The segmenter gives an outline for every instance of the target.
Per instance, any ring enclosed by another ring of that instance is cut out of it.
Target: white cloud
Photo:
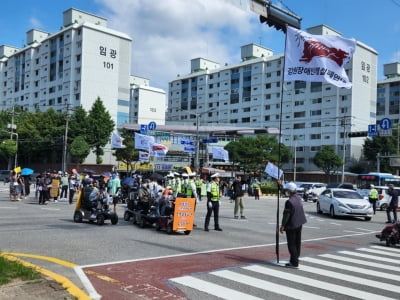
[[[107,18],[109,27],[129,34],[132,38],[132,74],[150,79],[151,86],[159,87],[167,90],[169,81],[174,80],[178,74],[184,75],[190,73],[190,60],[199,57],[206,58],[221,64],[230,63],[236,63],[240,61],[240,46],[250,43],[260,41],[254,41],[249,38],[256,30],[260,31],[258,18],[245,9],[244,0],[166,0],[160,1],[138,0],[97,0],[107,9],[100,14]]]
[[[35,17],[31,17],[29,20],[29,23],[32,28],[38,29],[43,28],[43,24],[36,18]]]

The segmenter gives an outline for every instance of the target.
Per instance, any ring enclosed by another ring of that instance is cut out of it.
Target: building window
[[[321,134],[311,134],[310,137],[311,140],[321,139]]]

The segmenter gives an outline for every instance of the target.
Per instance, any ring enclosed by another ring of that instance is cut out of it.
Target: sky
[[[128,34],[132,39],[132,59],[131,74],[149,79],[150,85],[168,91],[168,83],[176,79],[178,75],[186,75],[190,73],[190,59],[201,57],[217,62],[222,66],[226,64],[236,64],[241,62],[240,47],[247,44],[254,43],[270,49],[276,54],[282,54],[284,50],[284,33],[259,22],[259,16],[250,10],[248,0],[55,0],[37,0],[33,1],[21,0],[1,0],[0,45],[22,47],[26,42],[26,32],[32,29],[39,29],[53,34],[59,30],[62,24],[62,13],[72,7],[106,18],[108,22],[108,27]],[[302,18],[301,29],[305,31],[309,27],[325,24],[339,32],[346,38],[353,38],[378,51],[378,79],[383,79],[383,64],[395,62],[400,62],[400,0],[272,0],[273,4],[286,8]]]

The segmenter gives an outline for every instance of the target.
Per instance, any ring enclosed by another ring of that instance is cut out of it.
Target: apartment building
[[[292,149],[296,160],[284,166],[288,170],[295,168],[308,171],[317,170],[312,160],[318,150],[324,145],[334,145],[337,154],[344,158],[347,167],[361,156],[363,138],[348,138],[348,132],[366,131],[369,124],[376,124],[377,51],[359,41],[352,59],[345,67],[353,86],[349,89],[340,88],[326,83],[295,81],[297,82],[282,82],[284,58],[283,54],[275,55],[271,50],[253,43],[241,47],[241,62],[233,65],[224,65],[202,58],[191,59],[191,74],[180,76],[169,82],[167,121],[195,121],[196,115],[201,114],[203,123],[236,126],[247,126],[263,128],[281,128],[283,143]],[[324,24],[307,29],[310,34],[319,34],[342,35]]]

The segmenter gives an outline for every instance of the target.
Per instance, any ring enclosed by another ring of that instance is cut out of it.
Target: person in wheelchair
[[[94,210],[99,210],[104,208],[107,209],[108,207],[108,195],[106,190],[106,186],[105,182],[101,182],[93,185],[93,189],[89,196],[89,200],[91,204],[91,209]]]
[[[151,195],[151,191],[149,187],[149,180],[145,179],[147,180],[144,180],[139,189],[139,193],[138,195],[139,201],[138,205],[140,210],[148,210],[150,206],[150,203],[152,199]]]

